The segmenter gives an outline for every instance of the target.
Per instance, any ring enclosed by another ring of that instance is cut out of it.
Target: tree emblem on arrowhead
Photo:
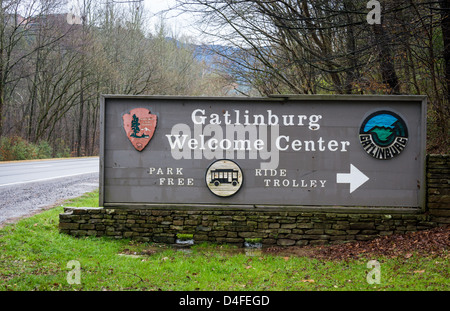
[[[152,138],[154,134],[156,128],[157,122],[157,116],[151,113],[148,109],[144,108],[136,108],[131,110],[128,114],[123,114],[123,126],[127,136],[130,141],[136,150],[141,151],[145,148]]]

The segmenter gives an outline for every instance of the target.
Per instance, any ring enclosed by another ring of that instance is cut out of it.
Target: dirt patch
[[[19,221],[23,219],[31,217],[38,214],[56,207],[62,205],[62,203],[66,201],[64,200],[58,200],[57,202],[52,205],[44,206],[39,208],[39,209],[31,211],[26,214],[20,216],[9,218],[0,223],[0,229],[1,229],[8,225],[17,223]]]
[[[449,256],[448,252],[450,248],[450,225],[443,227],[434,228],[434,229],[382,237],[369,241],[351,242],[337,245],[319,246],[311,247],[307,246],[303,247],[273,247],[264,249],[264,253],[297,256],[305,256],[323,259],[332,260],[354,259],[367,256],[380,256],[393,257],[402,256],[409,257],[416,253],[423,255],[434,256]]]

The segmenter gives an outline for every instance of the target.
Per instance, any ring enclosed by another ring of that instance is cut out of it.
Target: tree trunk
[[[4,99],[3,92],[3,88],[0,84],[0,137],[2,136],[3,130],[3,107]]]
[[[344,8],[346,12],[347,27],[346,30],[346,51],[348,58],[347,68],[345,74],[345,79],[344,92],[347,94],[352,94],[353,88],[353,83],[356,79],[357,62],[356,49],[356,43],[354,29],[354,22],[350,12],[355,10],[354,6],[352,1],[344,1]]]
[[[35,68],[34,76],[31,87],[32,87],[30,98],[29,103],[30,101],[29,108],[29,116],[27,134],[27,138],[29,141],[33,141],[33,133],[35,134],[33,127],[33,117],[35,112],[34,110],[36,103],[37,91],[38,77],[39,73],[40,57],[40,52],[38,49],[37,54]],[[36,135],[34,135],[35,139]]]
[[[383,28],[382,24],[374,24],[373,27],[376,43],[378,47],[380,68],[382,76],[382,82],[387,85],[388,85],[391,90],[390,93],[395,94],[400,94],[400,87],[398,78],[394,67],[388,40],[387,36]]]
[[[85,155],[87,156],[91,155],[91,152],[89,146],[89,134],[91,126],[90,125],[90,113],[91,115],[90,106],[90,102],[88,99],[87,103],[86,112],[86,119],[85,134],[84,147],[85,151]]]
[[[440,3],[442,19],[441,20],[441,27],[443,36],[443,40],[444,48],[443,55],[445,67],[445,72],[444,76],[445,78],[446,94],[447,104],[450,104],[450,0],[441,0]]]
[[[77,143],[77,150],[76,148],[77,157],[81,157],[82,134],[83,116],[84,110],[84,106],[83,81],[83,77],[84,73],[82,69],[81,71],[81,76],[80,85],[81,89],[80,94],[79,118],[77,122],[77,139],[76,137]],[[83,62],[82,67],[84,64]]]
[[[441,0],[440,3],[442,20],[441,18],[441,28],[443,36],[443,44],[444,46],[443,55],[445,67],[444,78],[445,80],[444,85],[446,88],[445,99],[443,104],[443,108],[442,115],[440,118],[442,120],[441,124],[444,141],[443,142],[446,147],[450,143],[449,130],[450,124],[448,119],[450,116],[450,51],[450,0]]]

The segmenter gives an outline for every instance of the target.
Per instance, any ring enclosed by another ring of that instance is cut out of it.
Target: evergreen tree
[[[143,134],[140,136],[139,136],[136,134],[140,132],[139,124],[140,126],[139,119],[134,113],[133,115],[133,119],[131,125],[131,129],[132,127],[133,133],[129,136],[137,138],[146,138],[150,136]]]

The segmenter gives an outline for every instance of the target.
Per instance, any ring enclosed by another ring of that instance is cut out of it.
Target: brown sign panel
[[[389,207],[398,211],[402,208],[418,209],[424,206],[425,180],[426,96],[295,96],[260,98],[228,97],[134,96],[111,95],[102,97],[101,114],[100,178],[100,205],[107,207],[122,207],[135,206],[148,207],[253,208],[276,209],[280,207],[299,208],[369,208]]]

